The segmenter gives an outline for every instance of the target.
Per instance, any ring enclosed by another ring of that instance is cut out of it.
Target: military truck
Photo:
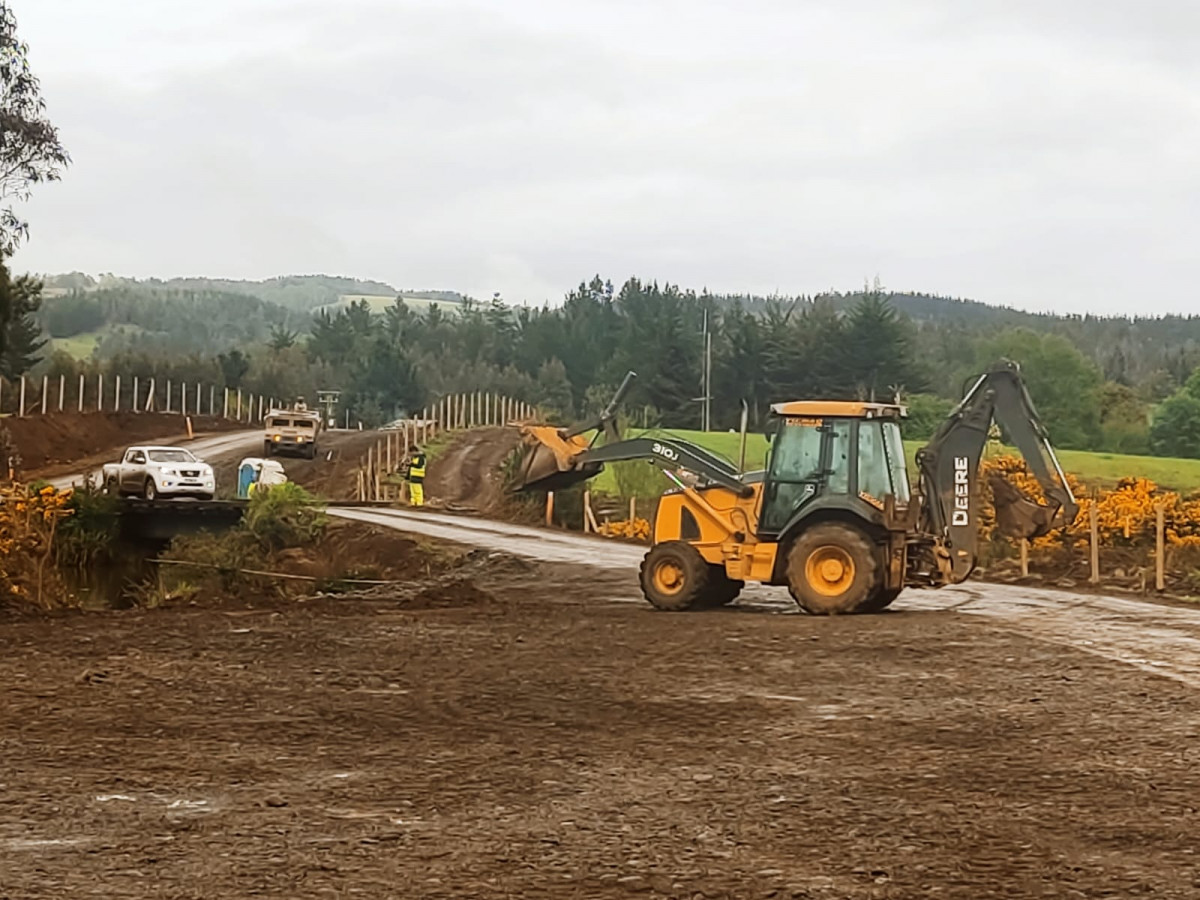
[[[308,409],[302,400],[284,408],[271,408],[264,419],[263,457],[289,455],[311,459],[316,457],[319,435],[322,430],[322,421],[319,412]]]

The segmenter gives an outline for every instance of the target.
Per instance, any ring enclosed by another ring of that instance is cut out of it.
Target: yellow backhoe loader
[[[693,443],[672,438],[640,437],[621,440],[615,412],[636,374],[631,372],[599,419],[568,430],[544,426],[526,427],[526,451],[515,488],[525,491],[557,490],[596,476],[607,462],[646,459],[659,466],[675,486],[660,498],[653,528],[653,544],[641,564],[641,585],[646,599],[658,609],[678,611],[732,603],[747,581],[787,586],[800,608],[815,615],[874,612],[886,608],[905,587],[939,587],[964,581],[975,569],[978,549],[979,463],[993,423],[999,424],[1027,461],[1043,490],[1046,504],[1035,502],[999,477],[992,482],[999,529],[1007,535],[1032,539],[1073,522],[1079,509],[1015,363],[1003,361],[976,379],[927,445],[917,452],[918,485],[911,491],[899,426],[906,408],[894,404],[811,400],[773,404],[767,436],[770,443],[765,470],[748,472]]]

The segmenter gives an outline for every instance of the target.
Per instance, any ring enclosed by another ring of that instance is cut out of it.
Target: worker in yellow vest
[[[423,491],[423,484],[426,473],[426,454],[420,446],[415,446],[409,456],[406,473],[406,478],[409,484],[410,502],[412,506],[422,506],[424,502]]]

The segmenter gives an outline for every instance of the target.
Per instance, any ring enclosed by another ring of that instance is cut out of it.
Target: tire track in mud
[[[976,617],[991,625],[1049,643],[1062,645],[1200,688],[1200,609],[1128,597],[1082,594],[1020,586],[975,582],[934,591],[911,589],[904,592],[885,616],[951,612]],[[642,547],[586,536],[486,520],[428,512],[418,513],[402,510],[334,509],[329,510],[334,515],[444,540],[503,552],[537,561],[630,571],[628,591],[615,592],[609,599],[615,602],[643,602],[636,581],[637,568],[645,551]],[[731,610],[800,615],[784,589],[749,584]]]

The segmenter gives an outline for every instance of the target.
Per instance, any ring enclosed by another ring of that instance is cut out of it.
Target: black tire
[[[316,455],[316,448],[315,444],[310,444],[307,450],[306,455],[307,459],[311,460],[315,459]]]
[[[264,458],[269,458],[272,456],[273,448],[273,443],[270,441],[264,441],[264,447],[263,454]]]
[[[862,531],[852,526],[834,522],[816,524],[803,531],[793,544],[788,554],[787,575],[789,590],[799,606],[811,615],[835,615],[868,612],[871,600],[882,587],[882,567],[877,549]]]
[[[745,585],[744,581],[731,579],[727,576],[724,566],[709,564],[709,585],[698,605],[708,608],[715,608],[731,604],[739,595]]]
[[[902,588],[885,589],[881,588],[864,604],[860,611],[866,613],[872,613],[879,612],[887,608],[900,595]]]
[[[118,486],[118,482],[116,478],[111,476],[105,480],[104,489],[104,493],[109,496],[120,497],[121,493]]]
[[[155,485],[153,479],[148,477],[144,483],[142,495],[145,500],[152,501],[158,499],[158,493]]]
[[[645,555],[640,568],[640,580],[644,596],[656,609],[667,611],[684,611],[700,605],[709,586],[710,578],[709,565],[694,547],[683,541],[669,541],[654,546]]]

